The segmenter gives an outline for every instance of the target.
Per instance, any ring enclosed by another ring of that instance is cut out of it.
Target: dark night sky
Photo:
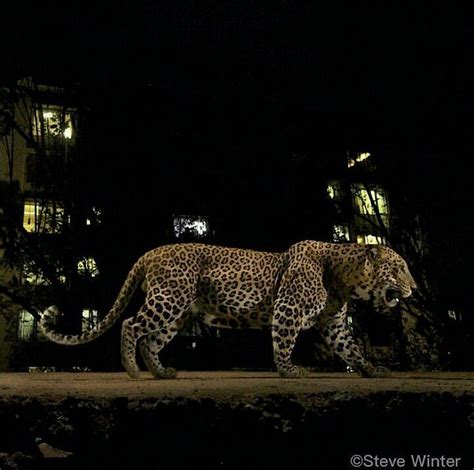
[[[90,109],[90,159],[84,182],[93,200],[99,198],[109,217],[102,238],[98,237],[103,263],[116,273],[125,271],[139,254],[162,243],[172,212],[210,215],[217,243],[261,249],[283,249],[298,239],[318,237],[326,220],[320,214],[318,187],[325,175],[318,168],[318,151],[323,148],[343,155],[346,149],[375,145],[388,164],[395,159],[393,179],[411,188],[412,200],[427,214],[432,227],[430,234],[441,252],[453,252],[454,264],[439,274],[457,285],[455,293],[472,305],[471,267],[474,262],[474,222],[471,216],[474,203],[471,172],[474,136],[474,72],[472,12],[463,10],[462,2],[444,2],[443,8],[430,2],[372,2],[371,7],[330,2],[278,0],[118,1],[85,6],[85,2],[35,2],[35,8],[16,1],[9,14],[2,9],[0,81],[32,75],[37,81],[82,84]],[[307,168],[291,162],[288,157],[295,153],[311,155]]]
[[[405,8],[397,4],[372,7],[342,7],[336,2],[322,8],[317,2],[257,1],[166,1],[156,2],[117,2],[86,7],[68,2],[42,2],[25,11],[23,3],[13,15],[18,20],[2,24],[8,66],[19,74],[32,72],[112,88],[131,83],[150,83],[170,90],[201,95],[260,88],[268,97],[311,108],[335,109],[358,108],[385,117],[395,114],[415,119],[433,109],[456,70],[466,44],[470,16],[461,8],[453,6],[437,7],[419,1]]]
[[[396,2],[379,2],[371,7],[330,2],[322,8],[319,2],[267,1],[143,1],[103,3],[85,7],[84,2],[40,2],[35,7],[15,6],[2,23],[2,71],[4,80],[30,74],[39,79],[80,83],[86,88],[96,121],[97,159],[91,170],[101,170],[120,205],[128,197],[143,206],[142,223],[150,212],[159,211],[158,200],[175,199],[183,209],[201,210],[197,200],[213,201],[215,212],[225,207],[239,215],[239,204],[247,198],[262,201],[247,208],[254,211],[254,222],[263,211],[270,213],[292,188],[282,188],[280,179],[268,180],[268,166],[258,163],[281,152],[307,151],[329,136],[329,143],[340,149],[354,136],[404,151],[411,146],[410,156],[399,160],[427,180],[437,172],[449,174],[449,185],[457,189],[456,201],[471,198],[469,173],[456,170],[472,155],[472,101],[473,97],[472,12],[446,2],[442,8],[427,2],[412,2],[405,7]],[[410,159],[417,150],[439,146],[452,153],[447,161],[436,159],[430,167]],[[249,171],[267,176],[266,182],[249,181]],[[274,157],[271,166],[285,176],[286,167]],[[227,165],[227,179],[221,182],[219,170]],[[188,195],[179,192],[178,187],[186,186]],[[200,187],[193,175],[204,178]],[[118,172],[118,178],[110,179],[111,172]],[[134,194],[138,186],[142,196]]]

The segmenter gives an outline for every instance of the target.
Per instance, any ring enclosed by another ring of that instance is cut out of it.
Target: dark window
[[[31,184],[35,182],[37,178],[38,174],[38,158],[36,154],[29,154],[27,157],[26,161],[25,170],[25,177],[26,183],[30,183]]]

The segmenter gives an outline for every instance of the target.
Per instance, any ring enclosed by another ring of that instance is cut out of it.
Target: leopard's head
[[[373,245],[364,247],[365,251],[364,276],[366,284],[365,295],[358,297],[367,300],[372,300],[375,308],[378,310],[385,310],[395,307],[399,302],[401,298],[405,299],[411,296],[416,286],[415,282],[404,259],[393,250],[388,247],[381,245]]]

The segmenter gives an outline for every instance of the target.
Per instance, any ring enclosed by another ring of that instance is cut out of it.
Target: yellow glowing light
[[[49,111],[44,111],[43,113],[43,117],[46,119],[50,119],[53,118],[53,112]]]
[[[81,275],[88,276],[92,278],[93,278],[99,275],[99,271],[95,259],[91,257],[87,257],[78,261],[77,266],[77,272]]]
[[[327,185],[326,189],[328,197],[333,200],[341,200],[343,195],[342,192],[341,185],[339,181],[330,181]]]
[[[355,158],[350,158],[348,161],[348,168],[350,168],[354,166],[358,163],[362,162],[368,159],[371,155],[369,152],[364,152],[356,154]]]
[[[29,312],[25,310],[21,310],[19,314],[18,323],[17,335],[20,340],[29,341],[33,339],[35,326],[35,319],[33,315]]]
[[[34,202],[32,202],[26,201],[24,205],[24,211],[23,226],[25,230],[29,232],[33,232],[35,229],[36,216],[38,211],[34,209],[36,209]]]
[[[327,188],[327,192],[330,199],[335,199],[335,193],[336,195],[335,189],[333,185],[328,185]]]
[[[72,137],[72,129],[71,127],[67,127],[64,131],[63,134],[66,139],[71,139]]]
[[[371,244],[369,245],[376,244],[384,244],[385,242],[384,238],[380,236],[370,235],[372,234],[368,234],[366,235],[357,235],[357,243],[360,244]]]
[[[24,201],[23,228],[29,232],[34,232],[57,233],[61,230],[63,217],[64,217],[64,208],[58,205],[53,206],[52,204],[43,204],[37,201],[29,200]]]
[[[354,185],[353,187],[355,203],[360,214],[376,215],[377,213],[382,214],[389,214],[387,197],[383,191],[379,189],[372,189],[368,192],[363,185]]]

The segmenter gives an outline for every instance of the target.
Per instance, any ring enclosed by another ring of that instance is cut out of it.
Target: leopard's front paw
[[[140,370],[139,368],[129,364],[124,365],[126,371],[130,378],[135,379],[141,378],[140,377]]]
[[[157,379],[173,379],[177,377],[177,373],[176,369],[169,367],[161,369],[162,370],[152,372],[154,377]]]
[[[392,374],[390,370],[387,368],[382,366],[372,367],[374,366],[363,369],[361,372],[362,377],[371,378],[386,378],[391,376]]]
[[[283,369],[279,369],[278,372],[281,378],[302,378],[307,376],[309,372],[309,369],[299,366],[291,366],[291,367]]]
[[[122,357],[122,365],[130,378],[134,379],[138,379],[140,376],[140,369],[137,364],[135,360],[127,355]]]

